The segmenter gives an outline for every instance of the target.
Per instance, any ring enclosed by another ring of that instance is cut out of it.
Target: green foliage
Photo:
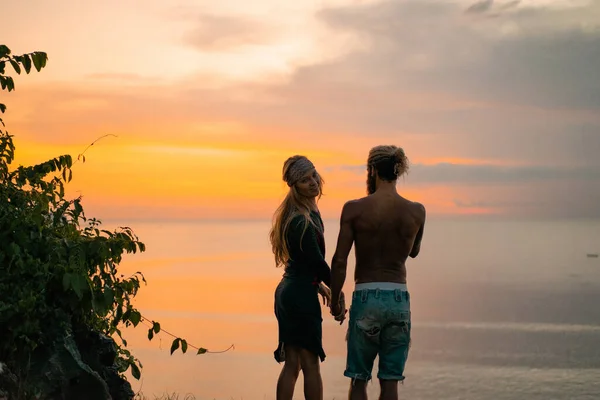
[[[137,326],[143,322],[151,325],[148,334],[149,341],[161,331],[160,323],[146,320],[131,303],[145,279],[140,271],[126,278],[117,269],[124,255],[145,251],[145,246],[128,226],[112,231],[102,229],[100,220],[86,217],[80,198],[65,199],[65,185],[72,180],[72,156],[64,155],[34,166],[10,168],[15,156],[15,148],[12,135],[0,128],[0,360],[7,361],[14,360],[12,367],[26,364],[35,350],[41,346],[48,345],[59,336],[80,330],[91,330],[119,338],[117,363],[122,374],[129,368],[136,379],[140,378],[142,364],[126,349],[127,341],[122,337],[122,326]],[[8,47],[0,44],[0,83],[3,90],[14,91],[14,80],[4,72],[9,63],[16,73],[30,72],[33,66],[38,72],[46,65],[47,57],[42,51],[13,57]],[[171,348],[171,354],[180,348],[184,354],[188,347],[187,341],[164,331],[175,338]],[[7,107],[0,103],[0,110],[3,114]],[[199,349],[198,354],[206,353],[206,349]],[[81,154],[78,160],[86,161]]]
[[[14,91],[15,87],[13,77],[5,75],[7,63],[9,64],[18,75],[23,71],[27,74],[31,73],[32,64],[38,72],[45,67],[48,59],[46,52],[35,52],[21,55],[11,56],[11,50],[5,45],[0,45],[0,86],[2,90]],[[6,110],[6,106],[0,102],[0,113],[4,113]],[[2,118],[0,118],[0,124],[4,125]]]
[[[131,304],[145,277],[139,272],[126,278],[119,274],[117,267],[124,254],[144,251],[145,247],[128,226],[113,232],[100,228],[100,220],[86,219],[80,198],[68,201],[64,196],[64,185],[71,180],[72,159],[68,154],[31,167],[19,167],[12,171],[7,170],[14,157],[14,146],[10,135],[2,133],[0,141],[0,281],[0,338],[0,360],[23,359],[39,345],[49,344],[55,336],[63,332],[86,327],[110,336],[118,335],[126,347],[126,341],[122,338],[120,324],[137,326],[143,317]],[[123,373],[131,365],[133,375],[139,377],[139,370],[135,364],[136,360],[126,350],[120,348],[120,368]]]

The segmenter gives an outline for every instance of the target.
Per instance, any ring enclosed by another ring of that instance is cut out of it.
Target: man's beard
[[[368,174],[367,179],[367,193],[370,195],[375,193],[376,189],[376,177],[370,174]]]

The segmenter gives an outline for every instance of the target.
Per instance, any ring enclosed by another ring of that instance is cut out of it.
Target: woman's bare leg
[[[276,396],[276,400],[292,400],[296,382],[299,375],[301,365],[300,362],[299,349],[293,346],[284,345],[285,357],[284,365],[281,372],[277,383]]]
[[[306,400],[323,400],[323,389],[322,380],[320,372],[320,361],[317,355],[305,349],[300,349],[300,363],[304,379],[304,392]]]

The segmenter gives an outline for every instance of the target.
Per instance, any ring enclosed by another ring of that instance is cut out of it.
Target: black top
[[[316,283],[322,282],[329,287],[331,283],[331,271],[325,259],[324,225],[320,215],[317,211],[311,211],[310,216],[313,223],[306,221],[304,215],[298,215],[293,218],[290,224],[286,235],[290,259],[285,269],[285,277],[304,277],[312,279]]]

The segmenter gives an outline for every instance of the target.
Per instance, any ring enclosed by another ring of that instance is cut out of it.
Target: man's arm
[[[346,276],[347,268],[347,259],[354,241],[354,233],[352,223],[352,202],[347,202],[343,207],[340,220],[340,230],[335,253],[332,260],[331,275],[332,304],[338,304]]]
[[[424,227],[425,223],[426,215],[425,207],[421,204],[417,203],[422,217],[422,222],[413,243],[413,246],[409,255],[412,258],[416,258],[420,251],[420,247],[423,235]]]

